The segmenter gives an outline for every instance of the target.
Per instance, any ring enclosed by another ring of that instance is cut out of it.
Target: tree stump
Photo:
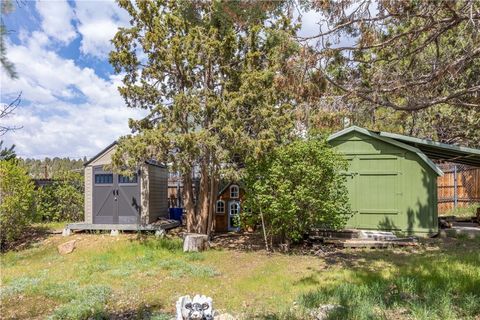
[[[208,247],[208,236],[204,234],[196,234],[192,233],[190,234],[186,234],[184,241],[183,247],[183,251],[186,252],[194,252],[203,251],[207,249]]]

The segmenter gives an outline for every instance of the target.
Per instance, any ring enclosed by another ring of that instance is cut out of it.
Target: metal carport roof
[[[429,158],[441,162],[451,162],[480,167],[480,149],[470,148],[437,142],[429,140],[421,139],[403,135],[385,132],[376,132],[381,136],[395,140],[419,149]]]

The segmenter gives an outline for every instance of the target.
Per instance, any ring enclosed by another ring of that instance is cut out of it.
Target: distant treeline
[[[59,174],[66,171],[75,171],[81,173],[83,169],[83,165],[87,160],[86,156],[82,159],[58,158],[60,157],[48,158],[48,157],[42,160],[26,158],[26,159],[19,158],[19,165],[25,168],[28,172],[31,177],[36,179],[40,179],[55,178]]]

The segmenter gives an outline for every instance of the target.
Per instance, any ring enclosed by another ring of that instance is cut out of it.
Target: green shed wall
[[[333,139],[329,143],[343,154],[349,162],[349,169],[346,175],[352,209],[355,213],[347,223],[347,228],[401,231],[409,234],[426,235],[437,232],[437,174],[414,152],[396,146],[357,131],[353,131]]]

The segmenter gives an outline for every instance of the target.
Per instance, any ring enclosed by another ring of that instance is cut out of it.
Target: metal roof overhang
[[[402,135],[385,132],[378,132],[379,135],[385,137],[407,144],[420,150],[430,159],[440,162],[451,162],[473,166],[480,167],[480,149],[469,148],[465,147],[452,145],[428,140],[411,137]]]

